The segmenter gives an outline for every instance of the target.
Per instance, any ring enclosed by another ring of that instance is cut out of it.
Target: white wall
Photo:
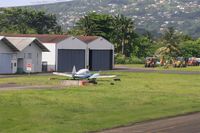
[[[16,53],[15,53],[5,44],[3,44],[5,43],[0,40],[0,54],[11,54],[12,58],[11,62],[9,63],[14,66],[12,68],[12,73],[16,73],[17,71],[17,67],[15,66],[14,65],[15,62],[17,66],[17,62]]]
[[[48,63],[48,71],[55,71],[56,67],[56,44],[54,43],[43,43],[44,46],[48,49],[49,49],[50,52],[43,52],[42,55],[42,62],[44,62],[44,61]]]
[[[30,63],[31,65],[32,63],[32,71],[30,72],[41,72],[42,70],[42,50],[34,43],[32,43],[32,44],[28,46],[24,49],[21,52],[17,53],[17,58],[22,58],[24,59],[23,68],[24,66],[24,71],[27,72],[26,69],[26,65]],[[32,59],[28,59],[27,56],[28,53],[32,53]],[[25,56],[26,54],[26,58]]]
[[[89,49],[100,50],[114,50],[114,45],[110,43],[110,42],[105,39],[101,37],[99,37],[99,38],[89,43],[88,46]]]
[[[86,49],[87,47],[87,45],[83,42],[76,38],[72,36],[73,37],[70,37],[62,41],[57,44],[57,49]]]

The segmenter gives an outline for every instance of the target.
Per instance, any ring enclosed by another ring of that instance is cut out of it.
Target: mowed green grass
[[[110,80],[100,80],[98,85],[94,85],[83,87],[73,87],[60,90],[32,90],[0,91],[0,133],[79,133],[99,130],[127,124],[160,118],[168,116],[173,116],[190,112],[200,111],[200,75],[183,75],[167,74],[147,73],[149,74],[141,73],[125,73],[113,73],[120,75],[121,82],[116,82],[115,85],[110,85]],[[49,83],[48,76],[39,76],[40,80],[38,80],[38,76],[31,77],[32,82],[45,82]],[[26,82],[27,79],[24,77],[22,82]],[[14,77],[13,81],[17,81],[19,79]],[[0,79],[1,83],[5,79]]]

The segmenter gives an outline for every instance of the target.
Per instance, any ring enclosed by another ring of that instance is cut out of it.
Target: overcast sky
[[[0,8],[3,7],[13,7],[18,6],[33,5],[40,4],[49,3],[62,2],[67,1],[71,1],[69,0],[0,0]]]

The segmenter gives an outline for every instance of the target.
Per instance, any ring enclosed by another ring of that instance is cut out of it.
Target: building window
[[[28,53],[27,55],[27,59],[32,59],[32,53]]]

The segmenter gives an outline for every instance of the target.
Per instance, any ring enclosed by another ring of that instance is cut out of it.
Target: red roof
[[[60,35],[46,34],[3,34],[4,36],[11,37],[34,37],[41,41],[41,42],[46,43],[57,43],[66,39],[70,37],[71,36],[65,35]]]
[[[98,36],[77,36],[78,39],[86,43],[89,43],[99,38]]]

